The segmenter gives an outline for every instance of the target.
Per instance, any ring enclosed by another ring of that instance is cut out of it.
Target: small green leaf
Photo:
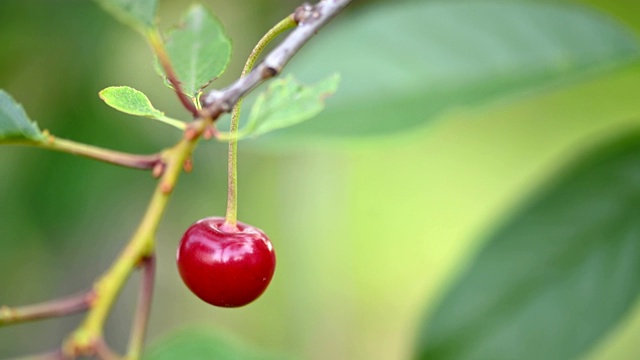
[[[22,106],[15,101],[8,93],[0,89],[0,143],[7,142],[19,142],[26,141],[37,142],[45,138],[36,123],[31,121],[28,117]]]
[[[632,133],[588,153],[512,215],[511,219],[493,233],[479,253],[426,320],[418,340],[416,359],[442,360],[489,359],[578,359],[628,313],[640,295],[640,220],[640,133]]]
[[[154,108],[150,101],[144,93],[130,87],[124,86],[115,86],[106,88],[99,92],[99,96],[106,104],[122,112],[133,115],[146,117],[158,120],[181,129],[185,129],[185,124],[177,120],[166,117],[164,113]]]
[[[144,360],[180,360],[184,359],[195,360],[207,360],[211,359],[222,360],[273,360],[281,358],[258,353],[235,342],[226,341],[209,331],[188,330],[180,332],[165,340],[154,345],[145,353]]]
[[[181,25],[169,33],[165,46],[171,62],[185,94],[195,99],[204,88],[224,71],[230,59],[231,51],[231,43],[224,31],[223,25],[204,5],[194,4],[182,18]],[[156,65],[156,70],[161,76],[165,76],[164,72],[160,66]]]
[[[114,17],[127,25],[144,34],[150,29],[154,27],[157,5],[157,0],[94,0],[108,12],[112,14]]]
[[[340,79],[337,73],[311,86],[306,86],[299,83],[290,75],[283,79],[274,80],[265,91],[258,96],[252,108],[246,128],[246,135],[257,136],[279,129],[295,125],[313,117],[322,111],[325,99],[336,92]]]
[[[99,92],[99,96],[106,104],[120,111],[133,115],[155,118],[159,116],[164,116],[164,113],[154,108],[153,106],[145,94],[137,90],[127,86],[115,86],[106,88]]]

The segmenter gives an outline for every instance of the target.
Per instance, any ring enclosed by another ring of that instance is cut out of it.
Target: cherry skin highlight
[[[189,227],[182,238],[177,251],[177,266],[180,274],[185,284],[194,294],[207,303],[222,307],[238,307],[246,305],[257,299],[266,289],[273,276],[275,268],[275,254],[271,242],[262,230],[249,225],[238,222],[237,229],[229,229],[223,217],[210,217],[198,221]]]

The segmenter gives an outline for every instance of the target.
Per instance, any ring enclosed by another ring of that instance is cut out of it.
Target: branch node
[[[152,172],[153,177],[157,179],[158,178],[164,173],[165,167],[164,163],[160,162],[159,162],[155,165],[154,166]]]
[[[0,319],[7,320],[5,321],[9,322],[13,320],[17,317],[17,311],[9,306],[3,306],[5,305],[1,306],[0,307]]]
[[[304,3],[296,9],[293,15],[293,19],[297,24],[304,23],[304,22],[312,13],[314,9],[312,5],[308,3]]]
[[[184,136],[186,140],[191,141],[195,140],[198,136],[198,131],[192,127],[190,125],[185,131]]]
[[[183,168],[186,173],[191,173],[191,172],[193,169],[193,162],[192,158],[187,158],[189,159],[186,159],[183,165]]]
[[[173,185],[169,183],[165,182],[166,183],[162,183],[161,188],[162,193],[166,195],[170,194],[173,190]]]
[[[76,358],[80,356],[92,356],[96,355],[96,345],[99,341],[99,338],[95,336],[91,336],[86,333],[82,332],[83,333],[76,333],[71,337],[63,344],[62,351],[64,358]]]
[[[98,296],[95,290],[94,289],[90,289],[92,290],[88,291],[85,297],[85,301],[88,307],[91,308],[96,301],[98,297]]]
[[[207,126],[204,131],[202,136],[204,139],[205,140],[210,140],[215,137],[217,136],[217,129],[212,125],[208,126]]]
[[[218,102],[219,99],[223,97],[224,93],[221,91],[217,90],[213,90],[208,93],[207,93],[205,97],[201,99],[201,104],[203,108],[207,108],[211,107],[214,103]]]
[[[278,75],[281,69],[271,66],[265,65],[261,71],[261,75],[262,79],[268,79],[277,75]]]
[[[223,98],[221,98],[218,104],[221,111],[224,113],[230,112],[232,108],[232,104],[229,101],[229,100]]]
[[[55,141],[55,136],[52,135],[49,130],[46,129],[42,131],[43,136],[46,138],[46,142],[50,145],[51,144]]]

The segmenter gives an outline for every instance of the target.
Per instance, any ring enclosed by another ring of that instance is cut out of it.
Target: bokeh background
[[[224,214],[226,191],[226,145],[215,142],[202,143],[194,157],[194,172],[182,177],[158,233],[157,283],[148,339],[150,344],[187,327],[210,328],[225,338],[265,351],[303,359],[410,359],[420,320],[437,302],[442,293],[481,244],[482,236],[495,227],[513,208],[563,164],[605,136],[612,136],[638,125],[640,84],[640,69],[636,66],[586,77],[578,81],[479,106],[455,108],[441,115],[439,121],[404,134],[366,139],[287,144],[240,143],[239,218],[268,232],[278,253],[278,268],[270,288],[258,301],[242,309],[216,309],[198,300],[182,284],[175,267],[175,247],[186,227],[202,217]],[[153,153],[175,142],[181,134],[161,125],[121,114],[105,106],[96,94],[110,85],[128,85],[145,92],[156,106],[174,117],[187,118],[175,97],[153,71],[151,51],[138,35],[115,21],[92,2],[81,0],[0,1],[0,86],[15,97],[40,126],[61,137],[134,153]],[[148,173],[111,166],[64,154],[23,147],[0,147],[0,304],[25,304],[82,291],[107,268],[136,227],[156,183]],[[215,1],[204,1],[222,20],[234,45],[232,64],[215,86],[223,86],[237,77],[246,55],[263,32],[299,4],[293,0]],[[0,358],[47,350],[57,345],[82,317],[71,317],[0,328]],[[640,354],[640,306],[635,306],[624,320],[588,352],[588,359],[634,359]],[[126,346],[138,279],[134,276],[119,300],[108,322],[106,337],[119,350]],[[585,0],[577,3],[597,9],[639,33],[640,4],[633,0]],[[177,21],[188,1],[162,0],[159,11],[164,29]],[[356,1],[337,22],[382,5],[382,1]],[[337,53],[328,48],[323,63],[329,73]]]

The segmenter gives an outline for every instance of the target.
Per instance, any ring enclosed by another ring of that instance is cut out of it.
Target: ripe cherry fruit
[[[236,229],[225,224],[225,219],[221,217],[210,217],[198,221],[189,227],[182,238],[177,251],[177,264],[179,272],[184,282],[191,291],[205,302],[219,307],[238,307],[243,306],[257,299],[266,289],[272,278],[275,268],[275,254],[271,243],[267,236],[259,229],[252,226],[237,222]]]

